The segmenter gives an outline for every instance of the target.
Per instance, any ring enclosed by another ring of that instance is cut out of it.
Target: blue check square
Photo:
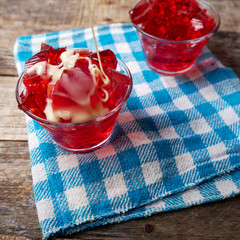
[[[127,102],[128,109],[131,110],[143,109],[143,107],[139,98],[137,97],[130,97]]]
[[[168,115],[171,121],[171,125],[176,125],[186,123],[190,122],[189,121],[189,120],[187,116],[184,112],[185,111],[171,111],[167,113],[169,114]]]
[[[198,135],[194,136],[191,137],[183,139],[185,146],[189,152],[190,152],[206,148],[206,146],[203,142],[200,136]]]
[[[226,126],[216,129],[215,130],[215,131],[221,139],[223,141],[234,139],[236,138],[236,136],[233,132],[228,126]]]
[[[138,119],[136,120],[138,124],[139,124],[141,128],[144,132],[153,131],[158,131],[158,129],[153,119],[149,117],[147,118]]]
[[[166,89],[165,89],[158,91],[154,91],[153,94],[156,100],[159,105],[166,103],[170,103],[172,100],[170,95]]]
[[[208,102],[206,103],[201,104],[197,106],[196,105],[196,109],[204,116],[206,116],[206,117],[217,113],[216,109]]]
[[[227,102],[230,106],[233,106],[238,105],[238,101],[240,97],[240,93],[239,92],[235,92],[235,93],[229,95],[223,96],[223,100]]]
[[[88,185],[89,184],[99,181],[101,178],[102,180],[102,175],[100,167],[98,161],[93,161],[89,163],[85,163],[79,166],[80,170],[80,174],[81,174],[84,180],[84,184]]]
[[[127,150],[117,154],[117,156],[119,160],[123,173],[124,172],[130,169],[134,169],[140,165],[139,157],[138,156],[137,152],[135,148],[131,148]]]
[[[193,93],[198,91],[198,89],[194,84],[192,81],[187,81],[189,82],[186,82],[182,84],[179,85],[180,89],[184,92],[185,95],[189,95]]]

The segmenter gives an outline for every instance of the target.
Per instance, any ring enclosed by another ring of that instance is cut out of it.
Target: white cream
[[[66,51],[61,54],[60,59],[62,60],[63,68],[64,69],[73,69],[75,65],[75,64],[79,57],[79,54],[78,53],[74,54],[74,50],[70,51]]]
[[[79,54],[74,54],[74,51],[64,51],[60,56],[61,61],[62,59],[62,63],[58,65],[54,65],[50,64],[45,61],[40,62],[35,64],[27,70],[28,75],[29,74],[34,72],[35,70],[38,76],[39,75],[44,75],[44,72],[48,78],[52,77],[52,81],[48,84],[55,84],[57,80],[59,80],[61,76],[64,69],[73,69],[77,60],[78,60],[79,56]],[[45,78],[45,76],[42,77]],[[46,74],[45,72],[46,69]]]
[[[59,121],[59,117],[58,117],[53,113],[52,104],[52,100],[47,98],[46,100],[47,102],[44,112],[48,120],[53,121],[57,121],[55,122]]]
[[[27,73],[30,74],[34,72],[35,70],[37,74],[38,75],[43,75],[45,71],[47,63],[45,62],[47,61],[41,61],[43,62],[39,62],[35,64],[27,70]]]
[[[47,73],[48,77],[52,77],[52,81],[48,84],[52,84],[51,85],[56,83],[60,78],[63,72],[63,69],[59,69],[58,66],[53,65],[49,64],[47,64]]]
[[[100,71],[101,69],[102,80],[106,86],[110,84],[110,80],[106,74],[105,73],[103,69],[101,60],[100,55],[98,49],[97,43],[95,35],[95,33],[93,25],[93,21],[91,11],[90,2],[91,1],[87,0],[87,6],[88,10],[89,18],[90,23],[93,36],[95,46],[98,60],[99,61]]]

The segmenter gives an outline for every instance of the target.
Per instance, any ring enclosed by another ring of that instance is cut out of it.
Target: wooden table
[[[76,28],[89,27],[85,1],[81,0],[0,0],[0,107],[0,231],[0,239],[41,239],[42,236],[37,217],[33,194],[25,120],[24,116],[17,108],[15,98],[15,86],[18,78],[13,57],[13,45],[16,38],[21,35],[25,35],[43,33]],[[132,220],[127,222],[100,227],[87,231],[75,234],[70,238],[83,239],[200,239],[240,239],[240,196],[215,203],[206,204],[168,213],[154,215],[145,219]],[[226,65],[234,69],[240,78],[240,0],[208,0],[218,8],[222,20],[221,27],[216,37],[211,40],[208,45],[215,55]],[[129,22],[128,11],[136,0],[91,0],[98,6],[94,14],[95,22],[101,25],[116,22]]]

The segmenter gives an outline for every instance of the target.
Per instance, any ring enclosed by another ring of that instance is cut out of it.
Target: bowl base
[[[108,137],[98,144],[90,147],[88,148],[75,149],[66,147],[61,145],[57,143],[56,144],[62,148],[68,151],[75,153],[85,153],[93,151],[99,148],[105,144],[109,139],[111,137],[111,133]]]
[[[188,67],[180,71],[174,71],[176,72],[162,70],[154,67],[154,66],[151,65],[147,62],[148,67],[155,72],[159,74],[170,76],[180,75],[185,73],[189,71],[194,65],[194,63]]]

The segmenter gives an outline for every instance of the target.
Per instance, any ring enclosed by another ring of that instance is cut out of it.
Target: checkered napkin
[[[112,136],[108,144],[96,151],[85,154],[73,154],[62,149],[55,144],[43,128],[27,117],[28,136],[34,192],[38,215],[44,238],[68,234],[93,227],[109,223],[119,222],[156,213],[182,208],[197,204],[218,200],[238,194],[240,190],[239,131],[240,107],[239,80],[231,69],[225,67],[205,48],[191,71],[184,75],[173,77],[158,75],[147,67],[137,35],[131,24],[112,24],[95,29],[100,49],[110,49],[127,64],[133,76],[134,84],[132,94],[120,113]],[[88,48],[94,51],[94,44],[90,29],[81,29],[48,34],[22,37],[17,39],[14,49],[16,63],[19,74],[23,71],[24,62],[39,50],[41,41],[49,44],[56,48],[66,46],[70,48]]]

